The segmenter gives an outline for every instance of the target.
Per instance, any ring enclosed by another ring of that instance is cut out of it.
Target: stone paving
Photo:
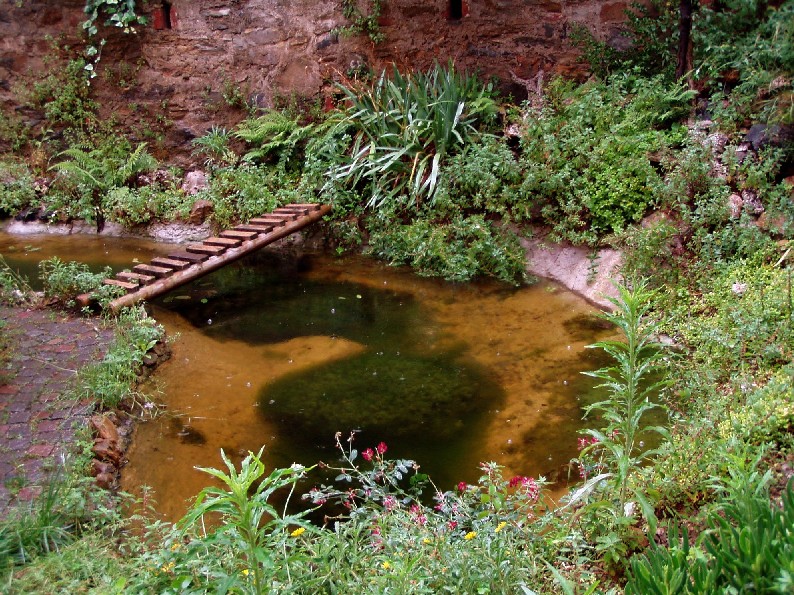
[[[48,475],[60,466],[75,444],[77,432],[86,428],[93,408],[93,401],[76,401],[65,396],[79,369],[103,357],[113,337],[112,329],[104,327],[101,320],[73,318],[51,310],[0,307],[0,319],[4,324],[0,330],[11,353],[9,366],[0,380],[0,515],[15,501],[28,500],[37,494]]]

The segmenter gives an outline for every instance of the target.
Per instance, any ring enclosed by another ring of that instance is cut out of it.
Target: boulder
[[[206,189],[208,186],[208,179],[206,173],[200,170],[195,170],[187,173],[181,187],[182,191],[191,196],[195,195],[200,191]]]
[[[212,214],[214,207],[212,202],[205,200],[198,200],[193,204],[188,220],[190,224],[200,225],[206,221],[208,217]]]

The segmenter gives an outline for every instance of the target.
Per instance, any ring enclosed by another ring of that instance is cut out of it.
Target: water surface
[[[559,476],[576,452],[576,430],[582,426],[582,404],[591,398],[590,380],[579,373],[604,364],[586,345],[609,336],[592,306],[556,285],[544,282],[518,289],[495,283],[456,284],[414,276],[409,270],[393,268],[362,258],[337,258],[321,255],[282,258],[264,251],[172,292],[151,305],[152,313],[173,338],[173,358],[161,366],[146,390],[167,407],[167,415],[139,426],[122,476],[124,489],[140,495],[143,484],[152,487],[158,513],[171,520],[184,513],[187,503],[210,479],[195,467],[219,467],[221,448],[236,462],[263,447],[267,467],[335,460],[334,433],[356,434],[354,445],[360,449],[386,441],[390,456],[415,459],[442,490],[479,477],[478,462],[492,460],[504,465],[508,474]],[[172,246],[126,240],[70,237],[13,238],[0,235],[0,252],[14,265],[35,273],[35,260],[53,255],[90,262],[93,268],[109,263],[117,270],[171,250]]]

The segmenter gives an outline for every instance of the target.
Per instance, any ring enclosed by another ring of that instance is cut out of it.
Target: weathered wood
[[[136,291],[140,286],[136,283],[132,283],[124,281],[117,279],[105,279],[102,284],[109,285],[120,287],[124,289],[128,292]]]
[[[199,263],[205,261],[209,256],[205,254],[200,254],[185,252],[179,252],[175,253],[168,254],[168,258],[187,262],[191,264]]]
[[[185,247],[188,252],[200,254],[205,254],[209,256],[216,256],[221,254],[227,249],[222,246],[214,246],[203,244],[193,244]]]
[[[169,276],[146,286],[141,287],[131,293],[113,300],[108,306],[112,311],[116,312],[141,300],[150,299],[203,276],[223,266],[303,228],[319,220],[327,213],[331,211],[331,205],[322,205],[319,209],[281,227],[274,229],[268,233],[264,233],[238,247],[228,249],[224,251],[222,247],[218,247],[224,253],[210,257],[183,270],[174,272]]]
[[[166,276],[172,272],[172,269],[164,267],[144,264],[140,264],[133,267],[133,272],[135,272],[148,275],[152,275],[158,278]]]
[[[249,231],[254,232],[258,234],[265,234],[271,232],[274,228],[273,224],[263,225],[242,224],[235,227],[234,230],[241,231]]]
[[[294,219],[294,218],[278,216],[262,216],[250,220],[249,223],[255,225],[263,225],[282,226],[286,224],[289,219]]]
[[[164,257],[156,257],[151,260],[151,264],[157,266],[167,268],[174,270],[181,270],[188,267],[191,263],[184,260],[170,258]]]
[[[232,238],[216,237],[211,237],[203,240],[204,245],[221,246],[228,248],[239,246],[242,242],[242,240]]]
[[[256,237],[258,234],[257,232],[249,231],[240,231],[233,229],[223,231],[218,235],[221,237],[238,239],[244,241],[250,240]]]
[[[116,278],[122,281],[139,284],[147,284],[152,282],[156,280],[156,276],[126,271],[123,271],[116,274]]]

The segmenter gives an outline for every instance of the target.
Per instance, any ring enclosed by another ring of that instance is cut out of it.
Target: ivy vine
[[[361,34],[366,34],[374,44],[379,44],[385,40],[385,35],[380,27],[379,22],[385,0],[366,0],[367,7],[364,11],[359,6],[359,0],[342,0],[342,9],[343,15],[351,24],[337,29],[338,34],[350,36]]]
[[[84,11],[87,15],[87,19],[83,22],[82,27],[86,32],[89,41],[86,51],[87,62],[85,68],[92,79],[96,75],[95,67],[100,58],[101,49],[105,43],[105,38],[94,41],[98,31],[97,24],[101,17],[105,18],[104,25],[122,28],[125,33],[134,33],[136,25],[144,25],[147,19],[136,11],[136,0],[86,0]]]

